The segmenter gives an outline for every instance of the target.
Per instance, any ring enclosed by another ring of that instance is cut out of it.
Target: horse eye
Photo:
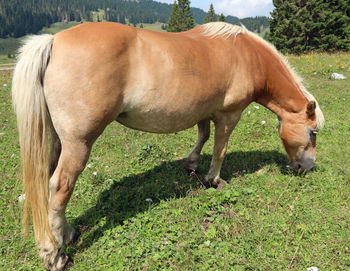
[[[312,137],[316,137],[316,136],[318,132],[317,130],[312,130],[311,129],[310,134]]]

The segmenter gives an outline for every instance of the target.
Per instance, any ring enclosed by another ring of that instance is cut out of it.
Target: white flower
[[[262,125],[266,124],[266,121],[262,121],[261,123]]]
[[[17,198],[18,202],[21,202],[25,200],[26,196],[25,194],[22,194]]]
[[[311,267],[307,268],[307,271],[318,271],[318,268],[316,267]]]
[[[8,86],[6,85],[8,84],[3,84],[4,87]]]
[[[251,114],[251,111],[246,112],[249,114],[247,115]]]
[[[148,202],[152,202],[154,201],[150,198],[146,198],[145,201]]]
[[[257,109],[259,109],[259,106],[253,106]]]
[[[88,164],[87,167],[88,168],[90,169],[91,168],[91,164]]]
[[[97,176],[97,171],[96,171],[92,173],[94,176]]]

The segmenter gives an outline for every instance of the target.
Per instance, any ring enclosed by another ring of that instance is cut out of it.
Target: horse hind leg
[[[49,167],[50,177],[52,176],[57,167],[59,158],[61,153],[62,145],[61,147],[61,142],[56,132],[52,126],[51,128],[51,145],[50,154]],[[64,241],[65,244],[69,244],[73,243],[78,240],[79,236],[80,236],[80,232],[69,226],[65,218]]]
[[[223,160],[226,153],[229,138],[232,132],[239,120],[242,112],[231,112],[229,113],[221,113],[216,116],[214,120],[215,128],[215,137],[214,150],[210,167],[209,171],[206,177],[206,181],[210,183],[214,187],[220,190],[224,187],[226,183],[220,176],[220,172]]]
[[[49,212],[48,210],[49,223],[52,234],[55,239],[56,243],[54,244],[48,239],[40,250],[40,256],[44,259],[47,270],[55,271],[62,270],[66,265],[68,261],[68,258],[63,251],[63,244],[72,240],[75,234],[74,230],[67,225],[65,215],[65,210],[74,188],[75,182],[77,178],[84,168],[90,153],[91,147],[92,144],[76,140],[78,141],[62,141],[62,150],[58,160],[57,166],[50,180],[50,185]]]
[[[189,154],[186,156],[184,166],[187,171],[191,173],[192,172],[197,170],[199,160],[201,151],[206,141],[209,139],[210,135],[210,119],[200,121],[197,125],[198,127],[198,137],[197,141],[195,145]]]

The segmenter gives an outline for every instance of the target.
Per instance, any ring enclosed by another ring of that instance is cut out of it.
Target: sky
[[[191,7],[197,7],[202,9],[207,12],[211,3],[213,4],[215,12],[218,14],[230,15],[235,16],[241,18],[259,16],[270,16],[270,12],[272,11],[273,7],[272,0],[191,0]],[[170,4],[174,3],[174,0],[154,0],[159,2],[170,3]]]

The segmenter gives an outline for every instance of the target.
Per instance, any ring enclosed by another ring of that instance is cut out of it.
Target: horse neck
[[[262,66],[265,67],[266,82],[264,88],[256,93],[256,101],[269,109],[277,115],[280,119],[284,119],[292,113],[302,114],[305,111],[308,101],[302,92],[301,87],[290,69],[277,53],[265,49],[265,53],[262,56]]]

